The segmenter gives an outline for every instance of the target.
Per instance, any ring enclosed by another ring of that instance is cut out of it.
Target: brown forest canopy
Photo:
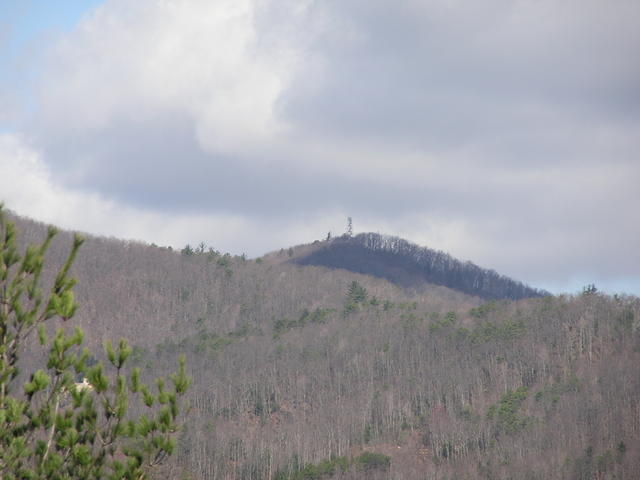
[[[159,474],[159,478],[230,479],[402,478],[406,479],[479,478],[582,479],[601,478],[634,479],[640,462],[640,301],[635,297],[602,295],[591,290],[576,296],[549,296],[479,268],[395,239],[367,235],[306,247],[287,248],[264,259],[250,260],[199,247],[187,255],[146,244],[102,238],[88,238],[74,268],[80,305],[77,317],[93,344],[125,335],[135,346],[133,358],[149,378],[169,372],[179,354],[185,353],[194,384],[188,395],[191,406],[175,459]],[[419,276],[427,265],[448,265],[441,272],[457,272],[456,281],[484,288],[488,292],[531,292],[534,298],[487,300],[427,281],[409,290],[379,277],[342,270],[288,263],[332,246],[384,254],[383,268],[394,266],[405,276],[410,259],[419,266],[409,274]],[[45,234],[43,225],[17,217],[22,242],[33,242]],[[61,261],[71,235],[62,234],[51,248],[51,270]]]

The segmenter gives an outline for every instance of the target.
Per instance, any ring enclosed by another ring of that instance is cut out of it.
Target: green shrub
[[[486,416],[487,420],[497,420],[497,425],[500,431],[503,431],[508,434],[514,434],[524,429],[531,423],[532,419],[528,417],[520,415],[518,411],[529,393],[527,387],[521,387],[514,391],[509,390],[503,395],[498,403],[490,406],[487,411]]]
[[[326,459],[317,464],[308,464],[304,466],[300,465],[298,457],[294,456],[293,460],[290,463],[289,469],[280,469],[273,477],[274,480],[317,480],[331,477],[339,471],[345,473],[349,468],[349,462],[347,458],[342,456],[338,457],[333,456],[329,459]]]
[[[479,319],[486,319],[489,315],[497,310],[497,302],[493,301],[489,302],[481,305],[470,310],[469,313],[472,317]]]
[[[391,458],[387,455],[365,451],[360,455],[354,459],[354,463],[355,462],[359,469],[366,471],[377,470],[385,470],[389,469],[391,462]]]

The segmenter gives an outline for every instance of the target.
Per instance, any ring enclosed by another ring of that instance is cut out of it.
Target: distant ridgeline
[[[462,262],[443,252],[419,246],[397,237],[371,233],[364,233],[351,237],[345,235],[331,240],[309,254],[292,259],[292,262],[302,265],[313,265],[344,269],[355,272],[382,278],[405,287],[415,287],[427,283],[445,286],[472,295],[487,299],[519,299],[549,295],[546,291],[535,289],[500,274],[492,270],[484,269],[470,262]]]

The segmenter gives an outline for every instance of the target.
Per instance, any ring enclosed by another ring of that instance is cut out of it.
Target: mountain
[[[442,285],[470,295],[478,296],[484,299],[518,299],[545,296],[548,292],[531,288],[524,284],[501,275],[492,270],[484,269],[470,262],[462,262],[443,252],[421,247],[400,238],[373,233],[362,233],[352,237],[345,235],[320,244],[313,250],[291,260],[300,265],[315,265],[342,269],[386,279],[404,287],[416,287],[426,284]]]
[[[542,295],[492,273],[436,253],[438,261],[427,263],[428,251],[399,240],[379,237],[370,249],[368,235],[288,248],[257,259],[228,255],[211,248],[185,249],[183,253],[147,244],[89,236],[73,267],[79,309],[67,328],[79,323],[86,332],[86,341],[100,361],[103,340],[125,336],[135,345],[132,361],[143,369],[143,380],[172,372],[178,355],[184,352],[193,381],[176,453],[155,478],[284,480],[381,479],[635,479],[640,463],[640,299],[632,296],[608,296],[592,292],[574,296]],[[70,246],[71,232],[61,232],[50,248],[44,280],[48,285]],[[22,247],[44,238],[44,225],[14,215]],[[324,251],[334,262],[341,250],[349,260],[331,267],[300,264],[305,257]],[[472,295],[427,280],[449,278],[458,271],[454,286],[473,285]],[[355,261],[374,252],[373,266],[357,274]],[[483,300],[479,292],[486,296],[517,292],[532,298]],[[40,353],[37,344],[25,358],[24,372]],[[399,272],[393,283],[388,280],[388,271]],[[441,262],[448,268],[428,270]]]

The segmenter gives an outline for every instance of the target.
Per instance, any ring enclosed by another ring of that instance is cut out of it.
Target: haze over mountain
[[[632,296],[607,296],[590,289],[577,296],[550,296],[448,256],[390,237],[368,234],[286,248],[257,259],[228,255],[203,245],[176,251],[136,242],[89,236],[73,268],[80,310],[72,321],[84,327],[89,345],[96,351],[105,339],[124,336],[134,343],[133,363],[143,368],[143,378],[169,373],[180,353],[186,354],[193,381],[176,456],[154,475],[158,478],[284,480],[377,479],[435,480],[446,479],[635,479],[640,458],[640,380],[640,299]],[[69,246],[72,234],[63,231],[52,244],[44,280],[50,283]],[[15,216],[22,246],[44,238],[45,225]],[[452,287],[476,288],[479,295],[532,294],[533,298],[488,300],[428,281],[452,279]],[[312,258],[332,264],[328,267],[299,264]],[[39,355],[36,346],[25,367]]]

